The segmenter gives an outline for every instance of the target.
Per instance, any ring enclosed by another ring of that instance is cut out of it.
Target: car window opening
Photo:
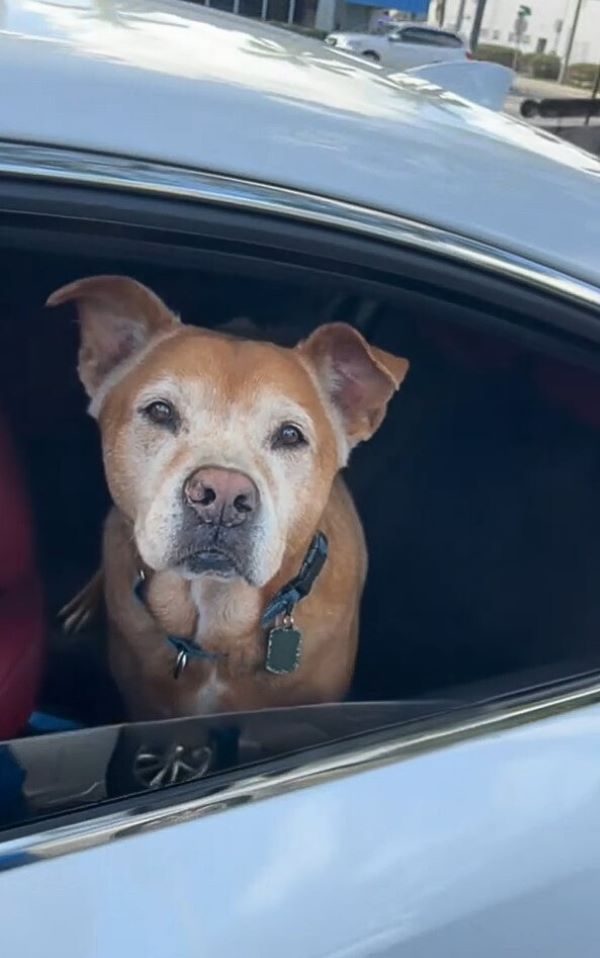
[[[408,702],[400,716],[411,717],[460,686],[593,655],[600,621],[594,574],[600,559],[600,506],[595,492],[600,421],[600,376],[480,330],[446,322],[436,301],[418,315],[387,300],[333,295],[331,286],[308,285],[157,267],[5,251],[6,279],[0,325],[0,495],[3,526],[0,566],[0,732],[5,740],[97,726],[104,742],[113,734],[99,729],[129,720],[111,676],[106,657],[106,623],[102,613],[76,635],[66,635],[57,615],[99,568],[102,523],[109,507],[96,425],[86,413],[86,400],[76,373],[77,329],[66,316],[44,310],[46,296],[69,280],[110,271],[132,275],[155,290],[189,322],[196,318],[213,329],[292,346],[327,320],[349,320],[374,345],[410,360],[410,371],[377,435],[354,451],[346,475],[368,538],[369,570],[362,604],[359,649],[349,702]],[[164,773],[159,752],[135,758],[126,750],[110,767],[135,788],[178,783],[180,772]],[[200,776],[212,764],[190,734],[175,765]],[[325,731],[308,733],[279,742],[279,750],[326,739]],[[231,750],[231,724],[224,722],[215,747],[221,758]],[[355,716],[343,727],[361,729]]]

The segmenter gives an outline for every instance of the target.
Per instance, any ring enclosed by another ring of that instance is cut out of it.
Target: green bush
[[[532,54],[524,58],[524,65],[527,69],[527,71],[533,78],[540,79],[557,80],[560,73],[561,62],[559,57],[554,54]]]
[[[598,71],[598,65],[591,63],[576,63],[570,65],[567,71],[566,80],[568,84],[585,87],[593,87]]]
[[[516,68],[519,72],[526,73],[534,78],[556,80],[560,72],[560,59],[554,54],[526,54],[519,51],[515,64],[515,48],[510,46],[490,45],[482,44],[477,49],[477,59],[493,62],[512,68]]]
[[[500,64],[512,68],[514,57],[514,48],[506,46],[487,44],[480,44],[477,48],[475,55],[477,59]]]

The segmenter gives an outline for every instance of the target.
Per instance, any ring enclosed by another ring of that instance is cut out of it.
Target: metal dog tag
[[[302,642],[302,633],[291,625],[285,625],[273,628],[268,635],[265,670],[274,674],[289,674],[296,670],[300,662]]]

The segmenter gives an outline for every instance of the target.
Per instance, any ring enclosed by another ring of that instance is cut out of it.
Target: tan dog
[[[408,362],[368,345],[355,329],[340,323],[320,327],[294,350],[237,338],[182,324],[155,294],[134,280],[122,277],[96,277],[76,282],[52,294],[49,306],[76,301],[81,329],[79,373],[101,431],[106,475],[114,505],[105,525],[102,575],[109,625],[109,657],[112,670],[133,719],[143,719],[340,700],[350,687],[356,653],[359,605],[368,563],[361,524],[339,473],[354,445],[369,438],[382,422],[388,402],[407,374]],[[266,606],[299,572],[317,532],[327,539],[329,554],[310,591],[293,609],[294,623],[280,618],[266,629],[261,622]]]

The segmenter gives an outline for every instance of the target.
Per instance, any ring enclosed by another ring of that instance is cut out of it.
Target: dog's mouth
[[[222,579],[231,579],[237,576],[249,582],[252,556],[252,529],[244,525],[231,528],[217,524],[199,523],[186,513],[177,538],[177,544],[169,564],[187,579],[202,576],[210,576]]]
[[[176,566],[191,576],[209,575],[223,579],[227,579],[243,575],[234,556],[227,552],[212,548],[187,553],[177,559]]]

